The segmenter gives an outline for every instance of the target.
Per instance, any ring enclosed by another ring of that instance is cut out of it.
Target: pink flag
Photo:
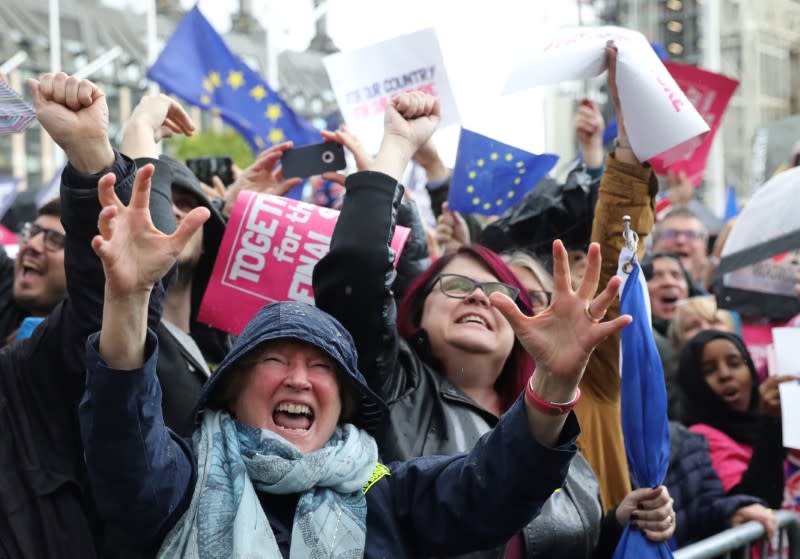
[[[339,211],[282,197],[243,191],[238,196],[217,255],[213,271],[198,314],[198,320],[237,336],[261,307],[276,301],[299,301],[313,304],[312,271],[317,262],[327,253]],[[391,245],[396,254],[395,264],[410,232],[408,228],[397,226]]]
[[[709,132],[691,139],[650,159],[650,163],[657,174],[665,175],[668,168],[677,172],[684,171],[692,184],[696,186],[700,184],[713,140],[729,101],[738,86],[739,81],[694,66],[665,61],[665,66],[696,109],[710,127]],[[659,131],[653,131],[656,135]]]

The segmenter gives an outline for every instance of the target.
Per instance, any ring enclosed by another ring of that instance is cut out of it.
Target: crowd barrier
[[[675,559],[707,559],[718,558],[733,559],[755,557],[752,544],[756,543],[762,558],[771,557],[786,559],[800,559],[800,516],[797,512],[787,511],[776,511],[780,537],[776,541],[780,543],[777,550],[773,549],[771,553],[767,554],[767,543],[763,526],[755,521],[751,521],[680,549],[674,552]]]

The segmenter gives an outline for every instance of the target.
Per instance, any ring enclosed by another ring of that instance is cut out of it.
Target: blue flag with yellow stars
[[[319,132],[309,123],[294,113],[288,106],[266,83],[264,79],[251,69],[228,49],[223,40],[195,5],[182,20],[148,73],[148,78],[159,84],[166,92],[174,94],[189,103],[208,110],[216,110],[222,118],[245,138],[256,153],[275,144],[292,139],[297,145],[321,142]]]
[[[449,209],[463,213],[474,213],[488,215],[498,215],[521,200],[524,195],[535,187],[538,183],[555,165],[559,157],[552,154],[536,155],[462,128],[460,136],[456,160],[449,193]]]

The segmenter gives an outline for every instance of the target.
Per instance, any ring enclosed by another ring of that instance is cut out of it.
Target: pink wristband
[[[571,401],[564,403],[560,403],[550,402],[543,399],[534,392],[532,383],[533,375],[526,386],[525,395],[525,399],[533,408],[542,413],[553,416],[562,415],[572,410],[579,400],[581,395],[580,388],[577,388],[575,396]]]

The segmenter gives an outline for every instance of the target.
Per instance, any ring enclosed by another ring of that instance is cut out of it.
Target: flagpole
[[[19,51],[10,58],[0,66],[0,73],[7,75],[14,70],[20,65],[27,60],[28,56],[27,52],[23,51]]]
[[[709,161],[711,180],[707,185],[708,205],[717,216],[723,215],[725,208],[726,189],[723,139],[723,135],[719,129],[713,140]],[[705,23],[704,36],[705,45],[703,55],[704,66],[710,71],[719,72],[721,68],[720,41],[720,5],[719,0],[705,0],[703,8],[703,14]]]

